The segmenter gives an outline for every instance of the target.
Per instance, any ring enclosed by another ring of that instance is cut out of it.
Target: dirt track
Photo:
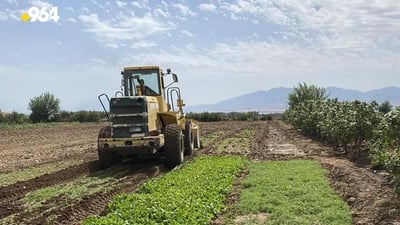
[[[18,168],[31,167],[46,163],[72,162],[70,167],[47,174],[42,174],[35,178],[21,181],[7,186],[0,187],[0,224],[7,224],[7,220],[24,224],[43,224],[51,218],[52,224],[77,224],[88,215],[99,214],[103,213],[109,200],[116,194],[124,192],[133,192],[143,182],[152,177],[169,171],[162,166],[161,161],[149,159],[129,162],[108,170],[99,170],[97,163],[96,143],[97,133],[102,124],[75,124],[58,127],[16,130],[0,130],[0,172],[12,171]],[[237,154],[244,155],[253,160],[286,160],[294,158],[307,158],[317,160],[327,171],[327,177],[334,188],[351,207],[354,224],[400,224],[399,203],[393,189],[392,176],[371,170],[363,164],[359,167],[345,158],[336,156],[330,147],[324,146],[300,135],[296,130],[280,121],[268,121],[266,122],[235,122],[201,123],[202,137],[209,140],[204,149],[194,154]],[[88,186],[102,190],[95,193],[88,194],[75,199],[70,199],[63,196],[56,196],[41,203],[40,207],[28,210],[22,201],[27,194],[39,190],[57,185],[61,187],[86,177],[108,182]],[[111,176],[112,184],[107,181]],[[238,141],[229,143],[230,139]],[[53,206],[62,204],[59,208]],[[242,132],[249,130],[253,132]]]

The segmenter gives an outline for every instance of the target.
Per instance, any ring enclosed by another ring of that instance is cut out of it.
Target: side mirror
[[[174,82],[178,82],[178,78],[176,74],[174,73],[171,75],[173,76],[173,80]]]

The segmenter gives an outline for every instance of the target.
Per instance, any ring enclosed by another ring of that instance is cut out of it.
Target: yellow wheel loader
[[[105,168],[117,163],[128,156],[158,154],[164,156],[166,166],[172,168],[182,163],[184,159],[184,155],[191,155],[193,150],[200,147],[200,130],[198,121],[190,119],[186,119],[182,109],[184,105],[179,88],[172,85],[178,82],[177,74],[172,73],[169,68],[165,73],[157,66],[136,66],[132,67],[125,67],[121,73],[122,77],[121,86],[121,91],[117,91],[114,97],[110,98],[105,94],[98,95],[98,98],[110,121],[110,125],[102,128],[99,133],[98,140],[98,154],[101,167]],[[102,101],[107,101],[109,105],[108,111]],[[167,85],[166,80],[171,80]]]

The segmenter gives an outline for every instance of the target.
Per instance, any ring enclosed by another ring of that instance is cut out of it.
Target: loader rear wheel
[[[164,135],[165,141],[164,148],[165,146],[165,165],[170,168],[173,168],[178,165],[182,163],[184,158],[183,143],[182,144],[183,140],[181,129],[178,124],[171,124],[166,126]]]
[[[195,136],[194,139],[194,148],[199,149],[201,148],[200,137],[200,129],[198,126],[197,129],[195,133],[197,134],[193,136]]]
[[[185,124],[184,139],[184,148],[185,146],[184,153],[186,155],[192,155],[194,147],[194,137],[192,131],[192,126],[191,122],[187,121]]]

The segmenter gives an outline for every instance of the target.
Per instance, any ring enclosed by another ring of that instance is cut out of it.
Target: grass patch
[[[213,143],[220,137],[224,135],[227,132],[223,131],[215,131],[217,132],[213,132],[201,138],[201,143],[202,147],[208,147]]]
[[[47,174],[53,173],[69,167],[72,166],[80,164],[82,162],[76,161],[65,161],[61,162],[44,164],[33,167],[15,170],[15,171],[3,173],[0,174],[0,186],[4,186],[13,184],[19,181],[22,181],[31,179],[42,175]]]
[[[240,200],[231,213],[227,212],[227,223],[243,224],[251,224],[302,225],[318,224],[341,225],[352,224],[349,207],[341,198],[334,193],[325,177],[325,172],[315,161],[305,160],[293,160],[291,161],[253,162],[249,165],[250,173],[242,183],[242,189],[240,192]]]
[[[218,144],[217,148],[217,152],[221,152],[225,151],[230,152],[242,152],[248,150],[250,145],[250,139],[255,133],[255,131],[250,129],[245,129],[247,130],[243,130],[235,135],[234,137],[224,139],[221,143]]]
[[[189,224],[193,225],[200,224],[209,224],[214,216],[219,213],[224,206],[224,200],[227,194],[231,191],[236,175],[244,165],[244,160],[240,157],[228,156],[222,157],[209,156],[196,158],[192,163],[184,165],[183,168],[174,170],[164,176],[151,180],[140,187],[138,193],[121,195],[117,197],[110,203],[109,207],[110,213],[104,217],[94,216],[87,218],[83,223],[84,225],[129,224]]]

